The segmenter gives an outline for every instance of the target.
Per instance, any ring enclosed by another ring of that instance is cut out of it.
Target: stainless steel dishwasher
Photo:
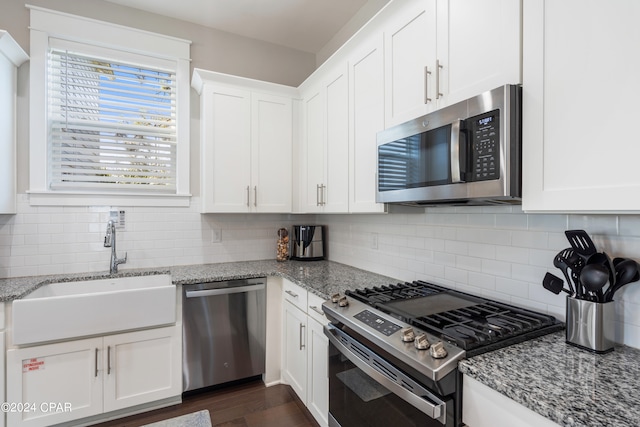
[[[265,370],[266,296],[266,278],[257,278],[231,281],[203,283],[183,286],[183,390],[188,391],[264,374]]]

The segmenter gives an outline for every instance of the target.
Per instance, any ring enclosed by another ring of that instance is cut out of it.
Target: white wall
[[[29,11],[24,4],[40,6],[51,9],[186,39],[191,41],[191,66],[239,76],[273,82],[297,87],[303,81],[315,70],[315,55],[228,33],[99,0],[32,0],[6,0],[0,9],[0,28],[8,31],[27,53],[29,52]],[[19,194],[29,190],[29,62],[21,66],[18,72],[18,93],[17,106],[18,112],[17,135],[17,185]],[[197,93],[191,89],[191,160],[190,181],[192,194],[199,195],[199,99]]]
[[[548,313],[565,320],[565,294],[556,296],[543,288],[541,282],[547,271],[562,277],[562,272],[553,266],[553,258],[561,250],[570,246],[564,234],[566,229],[585,229],[592,237],[599,250],[607,252],[612,257],[622,256],[640,260],[640,216],[592,215],[530,215],[522,213],[519,207],[439,207],[435,208],[405,208],[402,213],[383,215],[334,215],[318,216],[317,221],[328,226],[330,239],[328,252],[332,260],[406,281],[422,279],[475,294]],[[640,282],[627,285],[617,294],[616,303],[617,322],[616,327],[617,341],[640,349]],[[378,249],[371,248],[376,233]]]

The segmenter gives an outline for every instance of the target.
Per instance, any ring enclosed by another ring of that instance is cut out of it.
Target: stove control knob
[[[405,342],[413,342],[415,339],[415,335],[414,331],[412,327],[406,327],[401,330],[402,336],[402,341]]]
[[[349,305],[349,303],[346,296],[341,296],[338,301],[338,306],[341,307],[345,307]]]
[[[448,353],[444,347],[443,343],[440,341],[431,346],[430,349],[430,353],[433,358],[437,359],[441,359],[446,357]]]
[[[415,337],[414,345],[416,349],[421,350],[425,350],[429,348],[430,344],[425,333],[421,333],[416,336]]]
[[[331,295],[331,299],[332,303],[338,303],[341,297],[341,295],[340,293],[336,293]]]

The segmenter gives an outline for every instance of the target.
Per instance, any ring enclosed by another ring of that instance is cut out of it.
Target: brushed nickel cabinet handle
[[[321,184],[317,184],[316,189],[316,194],[317,206],[321,206],[321,202],[320,195]]]
[[[247,186],[246,189],[247,200],[246,204],[248,208],[250,205],[250,186]]]
[[[428,69],[427,65],[424,68],[424,104],[426,104],[432,101],[428,94],[428,78],[431,73]]]
[[[439,98],[443,97],[443,93],[440,92],[440,70],[443,69],[443,65],[441,65],[439,60],[436,60],[436,99],[441,99]]]
[[[254,207],[257,207],[257,186],[254,186]]]
[[[300,345],[299,349],[302,350],[305,348],[305,345],[303,341],[304,339],[304,331],[305,325],[302,323],[300,323]]]
[[[295,293],[289,290],[286,290],[285,293],[286,293],[293,297],[294,298],[298,298],[298,294]]]
[[[313,306],[309,306],[310,309],[314,311],[323,316],[325,316],[324,312],[320,309],[317,308],[319,307]]]
[[[112,347],[108,346],[107,351],[107,374],[110,375],[111,369],[111,358],[110,356],[111,352],[111,348]]]
[[[96,348],[95,351],[95,377],[99,376],[98,375],[98,348]]]

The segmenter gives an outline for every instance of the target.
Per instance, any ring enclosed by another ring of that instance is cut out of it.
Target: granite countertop
[[[614,351],[606,354],[595,354],[575,347],[565,343],[565,332],[562,331],[461,361],[459,367],[461,372],[562,426],[615,427],[640,426],[640,350],[625,346],[616,346]]]
[[[460,371],[562,426],[607,426],[616,427],[640,425],[640,350],[618,345],[613,352],[603,355],[596,355],[566,344],[563,331],[460,361]],[[114,277],[105,272],[0,279],[0,301],[9,301],[21,298],[39,287],[49,283],[142,275],[171,274],[173,283],[177,285],[268,276],[280,276],[302,286],[320,297],[327,298],[334,293],[366,286],[378,286],[399,282],[395,279],[372,273],[332,261],[286,261],[265,260],[211,264],[178,266],[150,269],[123,269]]]
[[[104,279],[116,277],[162,274],[171,274],[173,283],[178,285],[269,276],[277,276],[285,278],[304,287],[315,294],[327,299],[334,293],[360,287],[386,285],[397,282],[396,279],[330,261],[294,261],[278,262],[274,260],[264,260],[209,264],[177,266],[149,269],[123,269],[117,274],[112,276],[107,272],[25,277],[0,279],[0,301],[9,301],[21,298],[43,285],[58,282]]]

